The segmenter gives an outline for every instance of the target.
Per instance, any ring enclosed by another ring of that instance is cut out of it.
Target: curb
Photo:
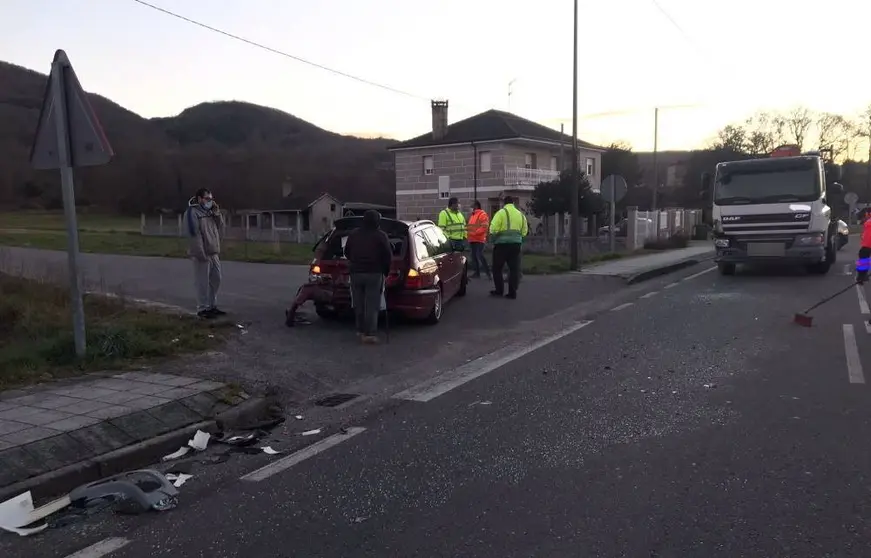
[[[660,267],[649,269],[632,275],[625,278],[627,285],[633,285],[651,279],[658,277],[696,265],[702,262],[714,259],[715,254],[711,253],[710,255],[693,257]]]
[[[15,484],[0,488],[0,502],[7,500],[29,490],[35,500],[47,498],[66,493],[81,485],[101,479],[114,474],[151,465],[159,461],[161,457],[185,445],[197,430],[202,430],[213,434],[221,430],[220,426],[230,428],[263,417],[275,403],[270,397],[258,398],[250,399],[218,415],[214,419],[201,422],[77,463],[27,479]]]

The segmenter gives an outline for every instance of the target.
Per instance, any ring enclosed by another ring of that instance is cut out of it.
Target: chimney
[[[434,100],[431,101],[432,113],[432,134],[433,140],[438,141],[444,139],[447,133],[448,121],[448,100],[440,101]]]

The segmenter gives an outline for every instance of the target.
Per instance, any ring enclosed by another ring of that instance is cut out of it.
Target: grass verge
[[[0,273],[0,390],[84,373],[90,371],[121,368],[183,353],[205,350],[221,342],[220,332],[195,318],[154,311],[127,304],[123,300],[91,295],[84,298],[87,336],[87,355],[81,360],[75,355],[68,290],[59,286]]]
[[[59,231],[66,231],[64,212],[60,211],[21,210],[12,212],[0,212],[0,223],[4,229],[50,230]],[[103,213],[83,211],[80,207],[77,212],[78,228],[83,231],[129,231],[138,232],[140,228],[140,222],[138,218]]]

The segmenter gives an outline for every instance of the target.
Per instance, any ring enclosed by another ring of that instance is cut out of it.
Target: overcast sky
[[[332,131],[405,139],[430,130],[429,98],[448,98],[451,122],[490,108],[508,109],[508,83],[514,80],[510,111],[557,128],[562,121],[571,131],[572,57],[572,4],[571,0],[155,0],[153,4],[298,57],[410,93],[404,95],[342,77],[195,26],[129,0],[0,0],[0,58],[47,74],[55,48],[65,49],[85,89],[105,96],[145,117],[172,115],[198,102],[235,99],[276,107]],[[624,139],[641,151],[653,148],[653,106],[665,106],[660,115],[660,149],[701,147],[724,124],[758,110],[801,106],[852,115],[871,102],[867,39],[871,2],[852,0],[657,0],[662,12],[653,0],[580,0],[579,137],[601,144]]]

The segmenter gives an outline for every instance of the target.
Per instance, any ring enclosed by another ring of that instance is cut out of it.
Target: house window
[[[552,171],[557,171],[559,170],[558,165],[558,157],[556,156],[551,156],[550,166]]]
[[[424,175],[430,175],[434,174],[433,156],[423,156],[423,169]]]
[[[337,204],[334,203],[330,204],[330,210],[331,212],[335,212],[336,210],[336,205]]]
[[[589,176],[595,176],[595,159],[593,158],[586,158],[586,174]]]
[[[438,183],[438,190],[440,199],[446,199],[450,198],[450,176],[439,176]]]
[[[479,154],[480,162],[480,168],[481,172],[491,172],[491,152],[482,152]]]
[[[525,168],[529,169],[533,169],[537,168],[537,158],[535,153],[525,153]]]

